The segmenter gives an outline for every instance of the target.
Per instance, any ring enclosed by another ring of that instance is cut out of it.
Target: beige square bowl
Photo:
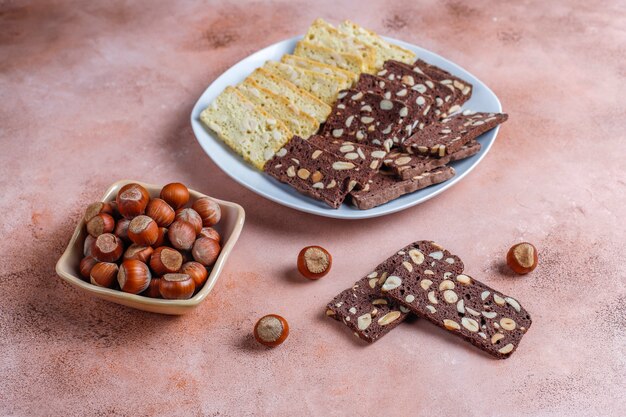
[[[212,290],[241,232],[245,218],[245,211],[240,205],[230,202],[214,199],[221,207],[221,220],[215,227],[221,235],[222,241],[222,250],[202,289],[189,300],[169,300],[149,298],[112,289],[95,286],[80,279],[79,264],[83,256],[83,246],[86,235],[85,222],[81,219],[66,249],[56,265],[56,272],[64,280],[74,286],[89,293],[94,296],[123,305],[146,311],[164,314],[177,315],[185,314],[200,304]],[[113,201],[121,187],[129,183],[137,183],[146,188],[152,197],[158,197],[162,186],[127,180],[122,180],[111,185],[100,201]],[[207,196],[196,191],[189,189],[192,200]]]

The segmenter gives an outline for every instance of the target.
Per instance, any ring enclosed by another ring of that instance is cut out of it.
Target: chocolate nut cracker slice
[[[381,288],[388,298],[394,300],[409,309],[417,315],[469,342],[485,352],[499,359],[508,358],[517,348],[523,336],[533,323],[530,316],[517,300],[491,288],[466,274],[442,270],[437,267],[439,261],[449,258],[449,252],[434,242],[422,241],[416,245],[409,267],[399,266],[391,273]]]
[[[406,152],[432,156],[440,158],[458,151],[466,144],[470,142],[489,130],[504,122],[508,119],[508,115],[504,113],[494,113],[474,112],[468,110],[453,115],[427,127],[405,140],[402,146]]]
[[[401,265],[408,265],[415,248],[415,244],[410,244],[397,252],[379,265],[370,273],[358,281],[350,288],[343,291],[330,301],[326,308],[326,315],[342,323],[352,330],[357,337],[368,342],[372,343],[388,333],[405,319],[408,313],[407,309],[381,295],[380,287],[385,281],[389,273]],[[464,268],[462,261],[456,257],[449,255],[453,262],[444,261],[438,262],[440,269],[454,273],[461,273]]]

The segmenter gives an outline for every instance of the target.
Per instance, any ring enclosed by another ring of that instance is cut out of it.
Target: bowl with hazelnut
[[[56,264],[57,274],[66,282],[94,296],[119,304],[150,312],[175,315],[185,314],[199,305],[211,292],[243,228],[245,213],[242,207],[235,203],[216,199],[187,188],[184,184],[174,183],[161,186],[134,181],[124,180],[112,184],[98,202],[86,202],[84,211],[66,249]],[[195,201],[200,201],[196,206],[200,213],[193,208]]]

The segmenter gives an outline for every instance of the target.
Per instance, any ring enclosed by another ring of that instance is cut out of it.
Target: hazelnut
[[[201,232],[203,226],[202,223],[202,219],[198,213],[194,209],[190,208],[186,208],[184,209],[180,209],[176,211],[176,221],[184,221],[190,224],[194,227],[195,233],[198,234]]]
[[[506,261],[509,267],[517,274],[526,274],[534,270],[538,263],[538,256],[536,248],[532,244],[526,242],[513,245],[507,253]]]
[[[221,210],[219,204],[215,201],[207,197],[202,197],[204,198],[200,198],[193,203],[192,207],[200,216],[202,220],[203,225],[208,227],[212,226],[216,224],[220,221],[221,215]]]
[[[189,200],[189,191],[186,186],[180,183],[171,183],[164,186],[160,194],[160,198],[167,202],[170,206],[176,210],[180,208],[185,206]]]
[[[92,256],[99,261],[104,262],[115,262],[122,256],[123,250],[123,245],[121,240],[116,236],[110,233],[106,233],[97,237],[92,249]]]
[[[117,222],[113,233],[117,236],[124,241],[128,242],[130,240],[128,236],[128,228],[131,220],[124,218],[119,219]]]
[[[115,221],[111,215],[104,213],[97,214],[87,222],[86,229],[90,236],[97,237],[104,233],[109,233],[114,231],[115,225]]]
[[[198,237],[203,237],[207,238],[212,239],[220,243],[221,239],[221,237],[217,231],[214,228],[210,227],[203,227]]]
[[[134,259],[146,263],[148,263],[154,251],[152,247],[148,246],[144,246],[133,244],[128,247],[123,256],[124,260]]]
[[[115,278],[118,273],[118,268],[117,264],[113,263],[103,262],[99,262],[91,268],[90,279],[91,284],[102,287],[111,288],[115,280]]]
[[[159,198],[153,198],[148,204],[146,208],[146,215],[150,217],[156,222],[159,227],[166,227],[170,225],[174,220],[175,216],[175,211],[168,203],[163,200]]]
[[[330,270],[332,265],[332,257],[328,251],[319,246],[309,246],[302,249],[299,254],[297,260],[297,267],[299,272],[305,277],[314,280],[324,277]]]
[[[92,218],[101,213],[108,214],[112,216],[114,213],[114,209],[110,203],[100,202],[96,202],[89,205],[86,210],[84,215],[84,219],[85,223],[89,222]]]
[[[164,274],[177,272],[182,267],[183,257],[177,250],[163,246],[154,250],[153,254],[150,258],[149,266],[156,275],[164,275]]]
[[[169,245],[167,238],[168,229],[164,227],[160,227],[158,230],[158,234],[157,239],[153,245],[152,246],[153,248],[157,248],[157,247]]]
[[[148,287],[141,295],[152,298],[162,298],[159,289],[161,278],[152,278]]]
[[[151,274],[147,265],[139,260],[125,260],[119,268],[117,278],[120,288],[122,291],[134,294],[139,294],[147,289],[151,280]]]
[[[120,189],[116,198],[116,201],[120,214],[127,219],[131,219],[144,213],[150,198],[148,191],[141,185],[135,183],[131,183],[124,186]]]
[[[166,299],[188,299],[192,297],[195,289],[195,285],[194,282],[189,275],[181,273],[173,273],[171,274],[165,274],[161,279],[159,289],[161,296]]]
[[[192,252],[193,259],[198,262],[205,266],[212,266],[215,262],[220,254],[221,248],[219,243],[215,240],[203,237],[196,240],[193,245]]]
[[[99,262],[94,258],[91,256],[85,256],[81,261],[79,267],[80,274],[85,280],[89,281],[91,273],[92,268]]]
[[[288,336],[289,332],[289,327],[287,322],[282,316],[271,314],[263,317],[257,322],[254,328],[254,336],[257,341],[262,344],[269,347],[274,347],[283,343]]]
[[[133,243],[144,246],[149,246],[155,243],[158,237],[158,225],[153,219],[145,215],[139,215],[131,220],[128,230],[128,236]]]
[[[192,225],[184,221],[179,221],[177,220],[172,223],[168,229],[167,236],[172,246],[177,249],[182,250],[190,250],[192,247],[196,238],[196,233]]]
[[[86,256],[91,256],[94,244],[95,244],[96,238],[90,235],[87,235],[84,242],[83,247],[83,255]]]
[[[196,290],[198,290],[203,286],[207,279],[208,275],[207,269],[201,264],[193,261],[184,263],[179,271],[190,276],[194,282]]]

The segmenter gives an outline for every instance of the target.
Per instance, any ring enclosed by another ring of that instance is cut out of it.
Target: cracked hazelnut
[[[534,270],[538,263],[538,256],[536,248],[530,243],[525,242],[517,244],[510,248],[507,254],[506,261],[509,267],[517,274],[526,274]]]
[[[283,343],[289,335],[289,327],[287,322],[282,316],[271,314],[263,317],[257,322],[254,328],[254,336],[257,341],[262,344],[269,347],[274,347]]]
[[[297,264],[298,271],[305,277],[309,279],[314,280],[321,278],[327,274],[330,270],[332,265],[332,257],[328,251],[319,246],[309,246],[302,249],[298,255]]]

